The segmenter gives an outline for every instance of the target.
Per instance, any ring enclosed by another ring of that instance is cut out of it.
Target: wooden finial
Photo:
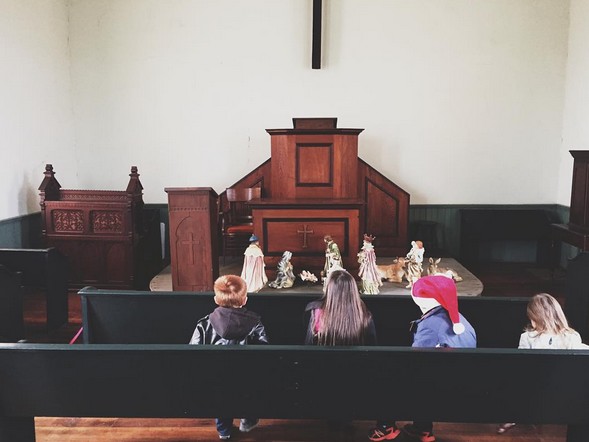
[[[131,173],[129,174],[130,178],[126,191],[128,193],[140,193],[143,189],[143,187],[139,179],[140,174],[138,174],[138,170],[137,166],[132,166],[131,169]]]

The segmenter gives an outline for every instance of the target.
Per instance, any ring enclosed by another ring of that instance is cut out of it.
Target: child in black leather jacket
[[[259,315],[244,308],[247,301],[247,287],[245,282],[241,277],[234,275],[226,275],[218,278],[214,283],[215,303],[219,306],[211,313],[198,321],[189,344],[236,345],[259,344],[269,344],[266,332]],[[220,439],[225,440],[230,439],[233,422],[233,417],[222,417],[215,420]],[[250,418],[241,418],[239,429],[242,432],[249,432],[259,424],[258,419]]]

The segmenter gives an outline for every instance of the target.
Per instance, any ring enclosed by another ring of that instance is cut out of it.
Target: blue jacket
[[[453,332],[453,325],[446,311],[442,306],[438,306],[425,313],[420,319],[413,321],[411,329],[414,333],[413,347],[442,347],[465,348],[476,348],[476,332],[470,323],[460,314],[460,321],[465,327],[465,331],[458,335]]]

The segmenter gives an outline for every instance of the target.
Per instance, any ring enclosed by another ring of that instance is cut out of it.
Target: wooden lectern
[[[172,274],[172,286],[174,291],[212,291],[214,281],[219,275],[217,216],[217,195],[211,187],[197,187],[195,188],[164,188],[168,195],[171,266]]]

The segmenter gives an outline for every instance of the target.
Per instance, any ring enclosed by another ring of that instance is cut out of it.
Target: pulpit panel
[[[326,235],[330,235],[339,246],[345,268],[353,273],[358,270],[357,254],[360,249],[360,220],[362,203],[337,206],[333,201],[324,203],[322,209],[316,207],[321,205],[318,201],[313,207],[307,200],[307,208],[303,201],[300,206],[295,203],[291,205],[285,204],[281,207],[263,207],[270,202],[260,201],[252,204],[252,208],[254,220],[254,231],[260,239],[260,245],[264,252],[266,265],[269,270],[269,274],[275,269],[284,251],[289,250],[293,255],[291,261],[297,274],[302,270],[308,270],[317,273],[322,270],[325,262],[325,251],[326,245],[323,239]]]
[[[265,219],[263,224],[264,252],[265,256],[281,256],[285,250],[291,251],[296,250],[298,256],[316,256],[325,257],[325,243],[322,239],[329,234],[338,244],[342,253],[347,254],[348,250],[349,219],[345,218],[336,218],[322,217],[320,218],[306,218],[301,220],[283,219]]]

